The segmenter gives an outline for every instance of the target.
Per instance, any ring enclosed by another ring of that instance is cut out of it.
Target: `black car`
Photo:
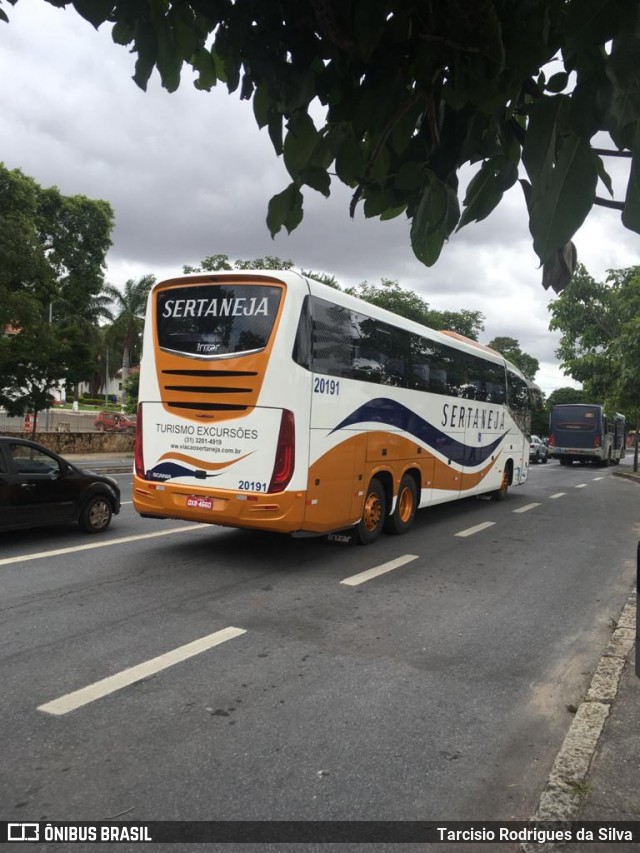
[[[109,477],[78,468],[38,443],[16,437],[0,436],[0,531],[77,522],[87,532],[96,533],[106,530],[113,515],[120,512],[120,490],[116,481]]]

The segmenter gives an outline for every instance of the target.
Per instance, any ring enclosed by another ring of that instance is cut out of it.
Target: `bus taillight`
[[[142,436],[143,419],[142,410],[142,404],[139,404],[137,410],[136,431],[134,449],[134,462],[136,475],[143,478],[145,477],[143,457]]]
[[[549,437],[549,446],[551,447],[555,447],[555,436],[552,432]]]
[[[601,436],[599,435],[595,435],[593,441],[593,447],[596,448],[600,448],[601,446]]]
[[[283,408],[276,452],[273,472],[268,492],[276,492],[283,491],[289,483],[293,474],[295,461],[295,425],[293,412]]]

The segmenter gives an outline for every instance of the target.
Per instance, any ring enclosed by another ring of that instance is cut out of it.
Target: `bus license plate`
[[[187,497],[186,504],[187,507],[210,510],[213,506],[213,500],[208,497],[193,495]]]

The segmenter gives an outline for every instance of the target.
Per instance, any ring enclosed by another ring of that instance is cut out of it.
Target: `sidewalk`
[[[568,821],[589,822],[640,821],[640,680],[635,674],[636,596],[635,591],[630,596],[621,614],[608,646],[603,652],[584,701],[580,704],[551,771],[546,787],[541,796],[534,820],[541,822]],[[521,850],[525,853],[533,851],[580,853],[638,853],[638,842],[576,842],[562,844],[523,844]]]

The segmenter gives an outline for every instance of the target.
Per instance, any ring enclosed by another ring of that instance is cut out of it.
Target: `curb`
[[[531,821],[536,822],[573,821],[578,819],[581,804],[581,793],[606,720],[617,694],[622,673],[635,641],[636,609],[636,596],[635,591],[626,602],[608,646],[601,657],[584,700],[579,706],[552,768],[547,784],[541,795],[538,806]],[[519,847],[522,853],[561,851],[563,846],[555,843],[543,844],[533,844],[526,842]]]

